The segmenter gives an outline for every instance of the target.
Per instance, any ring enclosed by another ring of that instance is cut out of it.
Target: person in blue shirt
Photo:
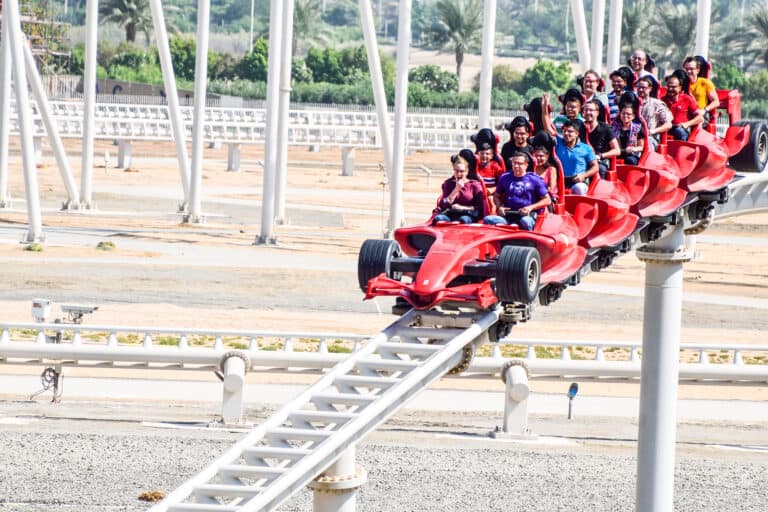
[[[486,216],[484,220],[485,224],[506,224],[515,223],[522,229],[530,231],[534,228],[537,215],[541,209],[551,204],[551,200],[546,183],[534,173],[526,173],[530,161],[528,155],[522,152],[515,152],[511,158],[511,171],[506,172],[499,178],[493,198],[497,214]]]
[[[598,161],[592,147],[580,141],[578,135],[578,128],[569,122],[565,122],[562,129],[562,136],[558,135],[555,148],[557,156],[561,163],[565,180],[565,185],[574,195],[586,195],[591,177],[599,172]]]

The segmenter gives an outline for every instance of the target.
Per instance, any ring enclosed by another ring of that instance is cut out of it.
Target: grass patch
[[[114,242],[110,241],[101,241],[96,245],[96,249],[98,250],[107,251],[111,251],[116,249],[116,246]]]
[[[552,359],[560,357],[560,347],[548,347],[536,346],[534,349],[537,357],[545,359]]]
[[[240,342],[230,341],[225,344],[229,347],[240,350],[246,350],[248,349],[248,345],[246,343]]]
[[[25,251],[34,252],[43,252],[44,249],[41,243],[31,243],[27,244],[24,248]]]
[[[345,346],[338,344],[334,344],[328,347],[328,352],[331,353],[351,353],[352,349],[346,346]]]
[[[171,336],[164,336],[162,337],[154,338],[154,343],[158,345],[167,346],[179,346],[179,338]]]

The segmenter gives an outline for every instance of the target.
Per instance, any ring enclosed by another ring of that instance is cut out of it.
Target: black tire
[[[537,298],[540,283],[541,269],[541,263],[539,253],[534,247],[507,246],[502,249],[497,262],[496,285],[496,294],[500,301],[507,303],[520,303],[529,304]]]
[[[369,280],[384,272],[388,278],[399,280],[402,275],[398,272],[391,271],[391,259],[402,255],[402,251],[398,243],[393,240],[375,240],[369,239],[364,242],[360,250],[358,258],[358,277],[359,285],[362,291],[366,291]]]
[[[763,121],[741,121],[734,124],[739,126],[750,125],[750,135],[748,144],[737,154],[730,158],[729,163],[730,167],[736,170],[750,172],[760,172],[765,168],[768,161],[768,126]]]

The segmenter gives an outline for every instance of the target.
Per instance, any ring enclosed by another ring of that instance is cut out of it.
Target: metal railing
[[[189,329],[165,327],[92,326],[74,324],[4,323],[0,325],[0,364],[29,365],[49,364],[52,360],[62,366],[94,366],[107,364],[116,368],[140,367],[149,369],[212,370],[217,369],[224,352],[240,350],[248,354],[252,368],[328,369],[365,345],[371,337],[346,333],[331,333]],[[532,375],[537,375],[634,378],[639,376],[642,345],[638,342],[579,340],[524,339],[508,338],[492,345],[487,354],[474,358],[466,373],[498,374],[502,365],[510,358],[521,358],[527,361]],[[710,379],[730,381],[746,380],[768,382],[768,345],[681,343],[681,379]]]

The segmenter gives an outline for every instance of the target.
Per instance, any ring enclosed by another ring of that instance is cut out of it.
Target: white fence
[[[89,326],[70,324],[0,323],[0,364],[29,365],[91,366],[125,368],[196,370],[216,370],[225,352],[241,350],[247,354],[253,369],[275,368],[286,369],[319,369],[330,368],[365,344],[369,337],[354,334],[263,331],[240,331],[112,326]],[[475,358],[466,373],[495,375],[510,357],[526,359],[531,375],[636,378],[640,375],[641,343],[614,341],[524,339],[508,338],[494,345],[487,355]],[[681,349],[680,379],[768,382],[768,345],[717,345],[682,343]]]

